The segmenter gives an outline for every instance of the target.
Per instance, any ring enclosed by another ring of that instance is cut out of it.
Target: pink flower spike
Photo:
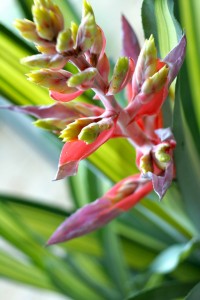
[[[123,14],[122,16],[122,40],[123,44],[122,55],[129,57],[131,57],[134,61],[136,63],[140,52],[140,48],[138,40],[136,35],[130,24]]]
[[[86,205],[78,210],[62,223],[53,234],[48,241],[47,245],[55,244],[67,241],[74,238],[87,234],[103,226],[123,212],[119,209],[114,209],[112,206],[112,202],[108,199],[103,197],[99,199],[87,205]]]
[[[63,102],[68,102],[72,100],[73,100],[79,96],[84,92],[82,91],[77,90],[76,92],[68,94],[65,94],[54,91],[50,91],[50,97],[55,100]]]
[[[87,234],[102,227],[122,213],[126,211],[135,205],[145,196],[152,191],[152,185],[150,181],[143,180],[139,178],[139,175],[135,175],[127,178],[123,180],[117,184],[101,198],[91,203],[86,205],[78,210],[62,223],[50,238],[47,245],[50,245],[58,243],[67,241],[74,238]]]
[[[59,180],[62,179],[67,176],[71,176],[76,174],[77,173],[78,165],[81,160],[86,158],[95,151],[103,144],[109,139],[114,136],[115,125],[111,129],[103,131],[94,142],[90,144],[86,144],[84,141],[78,140],[68,142],[64,145],[60,155],[59,166],[57,174],[55,180]]]

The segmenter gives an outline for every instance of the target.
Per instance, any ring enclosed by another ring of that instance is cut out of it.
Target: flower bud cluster
[[[40,69],[27,74],[29,80],[49,89],[51,98],[60,102],[67,102],[73,100],[89,89],[93,89],[95,102],[100,99],[102,108],[95,106],[88,114],[88,106],[83,104],[82,110],[86,111],[80,116],[75,115],[71,118],[62,119],[56,118],[43,118],[36,122],[37,125],[58,133],[65,144],[60,158],[58,174],[56,178],[59,179],[76,173],[79,161],[87,157],[110,138],[117,137],[123,137],[128,138],[130,142],[136,149],[138,160],[137,164],[142,174],[151,176],[154,187],[159,184],[163,186],[162,191],[162,197],[169,185],[162,182],[166,180],[170,183],[173,178],[173,150],[175,143],[173,136],[167,130],[161,129],[162,133],[157,134],[156,130],[162,127],[162,117],[161,108],[167,96],[169,84],[177,74],[183,60],[185,51],[185,42],[183,37],[178,46],[171,51],[169,64],[167,59],[161,61],[157,56],[157,52],[153,36],[146,40],[138,56],[129,54],[135,49],[138,53],[140,48],[134,33],[127,20],[123,17],[124,37],[127,32],[127,37],[124,41],[124,46],[123,56],[118,59],[110,76],[110,64],[105,51],[106,40],[102,29],[97,25],[92,7],[87,1],[83,0],[82,18],[79,25],[72,22],[69,28],[64,27],[64,18],[60,9],[50,0],[35,0],[32,10],[34,23],[28,20],[16,20],[15,25],[24,37],[34,43],[40,54],[24,58],[21,62],[31,67]],[[135,192],[135,184],[125,182],[116,193],[115,198],[120,200],[124,197]],[[126,88],[128,92],[128,104],[124,109],[113,96]],[[66,70],[66,63],[76,66],[76,71],[72,73]],[[169,136],[163,139],[162,134]],[[158,127],[157,119],[161,120]]]

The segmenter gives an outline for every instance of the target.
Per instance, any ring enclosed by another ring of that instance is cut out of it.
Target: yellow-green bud
[[[95,39],[97,28],[97,27],[94,14],[92,9],[90,5],[87,1],[84,1],[83,5],[83,9],[82,20],[80,25],[78,29],[76,42],[76,48],[80,51],[84,52],[88,50],[93,44]]]
[[[63,139],[63,142],[67,142],[72,141],[78,139],[78,135],[79,135],[82,129],[83,128],[92,122],[92,120],[90,119],[85,118],[81,119],[78,119],[74,122],[69,124],[63,131],[62,129],[61,135],[59,137]]]
[[[33,16],[37,31],[40,37],[50,41],[54,40],[57,36],[59,32],[59,31],[63,30],[64,25],[64,21],[63,16],[60,10],[57,5],[53,4],[50,0],[43,1],[45,0],[35,0],[32,9]]]
[[[82,16],[83,17],[84,17],[89,13],[94,14],[93,11],[93,10],[89,2],[85,0],[83,1]]]
[[[64,127],[65,129],[66,124],[66,120],[56,119],[51,118],[47,118],[45,119],[39,119],[36,121],[34,123],[35,126],[48,130],[55,131],[59,131],[63,129]]]
[[[77,35],[77,47],[81,49],[81,51],[85,52],[86,51],[93,45],[95,39],[96,31],[96,24],[95,19],[93,14],[89,13],[88,13],[83,22],[79,27]]]
[[[165,65],[157,72],[151,77],[147,78],[143,84],[141,89],[144,94],[149,94],[154,93],[158,91],[165,85],[167,78],[169,70],[169,68]]]
[[[145,154],[147,155],[143,155],[140,159],[140,168],[143,174],[146,174],[148,172],[152,172],[153,170],[152,162],[150,154]]]
[[[76,89],[68,87],[66,83],[66,82],[69,77],[69,76],[68,72],[64,71],[54,71],[47,69],[41,69],[41,70],[30,72],[32,73],[27,74],[28,78],[28,80],[34,83],[50,89],[51,90],[56,91],[62,93],[72,93],[76,91]]]
[[[108,94],[114,94],[118,92],[119,92],[120,88],[122,84],[123,83],[128,71],[129,65],[129,59],[126,57],[120,57],[117,62],[114,68],[113,75],[110,84],[108,92]]]
[[[53,45],[44,46],[46,45],[37,45],[36,48],[38,51],[39,52],[43,53],[44,54],[54,54],[58,53],[56,51],[55,45],[51,44]]]
[[[171,160],[171,156],[170,155],[166,153],[166,150],[170,148],[170,145],[166,143],[165,143],[158,145],[156,148],[156,150],[154,154],[156,164],[157,164],[159,168],[164,169],[166,168],[166,164]]]
[[[73,48],[74,44],[74,41],[73,41],[71,29],[67,29],[65,30],[60,32],[57,39],[56,50],[61,53]]]
[[[38,43],[41,39],[38,34],[36,30],[36,26],[33,22],[26,19],[20,20],[21,19],[16,19],[14,22],[14,26],[19,30],[21,34],[24,38],[36,43]]]
[[[74,42],[75,45],[76,42],[77,34],[78,30],[78,26],[75,22],[71,22],[71,26],[72,38]]]
[[[46,68],[57,69],[61,69],[66,63],[67,59],[61,55],[57,54],[51,55],[39,54],[37,55],[29,56],[22,59],[21,58],[21,63],[26,65],[30,67]]]
[[[67,85],[70,87],[77,87],[88,83],[92,80],[93,80],[97,73],[97,70],[94,68],[89,68],[82,72],[80,72],[78,73],[70,77],[71,78],[67,81]]]
[[[99,131],[99,127],[97,123],[92,123],[82,129],[78,136],[78,139],[84,141],[88,144],[89,144],[95,141],[97,137],[98,137],[100,132]]]
[[[109,129],[113,126],[113,122],[111,118],[105,118],[100,121],[95,123],[91,123],[83,128],[79,134],[78,137],[79,140],[83,140],[84,141],[88,144],[89,144],[95,141],[101,132],[102,132]]]
[[[145,42],[141,50],[137,63],[135,71],[136,81],[138,85],[141,85],[144,81],[146,79],[151,76],[156,72],[157,64],[157,51],[156,49],[154,39],[152,34],[149,39],[145,41]]]

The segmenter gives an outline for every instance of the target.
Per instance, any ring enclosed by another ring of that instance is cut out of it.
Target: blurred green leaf
[[[196,283],[180,283],[172,282],[161,286],[148,290],[140,292],[138,294],[131,296],[133,297],[128,298],[128,300],[145,300],[149,299],[158,300],[162,299],[163,300],[175,299],[179,297],[185,297],[185,296],[188,292],[194,285]]]
[[[200,10],[200,4],[198,0],[186,1],[177,1],[179,14],[180,14],[180,19],[182,23],[183,27],[186,32],[187,40],[188,40],[186,57],[187,73],[189,75],[186,82],[187,82],[186,86],[190,89],[191,96],[188,102],[192,102],[194,107],[193,111],[194,115],[190,116],[188,123],[192,122],[193,117],[197,123],[197,129],[191,133],[197,132],[200,136],[200,117],[199,119],[200,111],[199,93],[200,71],[199,55],[200,51],[200,31],[199,16],[198,14]],[[200,148],[200,143],[198,145]]]
[[[52,284],[50,280],[46,274],[41,270],[40,270],[36,267],[27,263],[22,262],[14,258],[10,255],[3,251],[0,251],[0,276],[3,277],[22,283],[34,286],[38,288],[41,288],[49,290],[56,290],[56,289]]]
[[[119,298],[115,299],[120,299],[124,298],[127,294],[127,281],[129,277],[130,274],[128,272],[127,266],[125,262],[124,251],[122,251],[122,247],[121,242],[115,230],[115,223],[113,222],[112,224],[108,224],[105,229],[102,229],[100,233],[104,251],[104,257],[106,269],[110,277],[114,283],[115,285],[115,290],[119,292]]]
[[[200,294],[200,283],[198,283],[189,293],[186,297],[185,300],[197,300],[199,298]]]
[[[176,92],[176,97],[174,119],[174,132],[177,143],[175,154],[175,158],[177,171],[177,177],[179,186],[187,209],[195,225],[196,225],[199,231],[200,227],[199,214],[200,208],[200,180],[199,182],[200,174],[200,159],[191,134],[186,121],[187,117],[187,111],[183,111],[184,88],[181,87],[185,85],[184,80],[183,82],[182,71],[178,81]]]
[[[163,274],[171,272],[183,261],[188,257],[189,257],[194,250],[199,249],[200,249],[200,239],[195,238],[185,244],[180,244],[174,245],[166,249],[158,255],[151,265],[150,264],[150,269],[152,272],[161,273]]]

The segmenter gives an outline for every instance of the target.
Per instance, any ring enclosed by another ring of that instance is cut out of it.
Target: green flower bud
[[[60,32],[57,39],[56,50],[61,53],[73,48],[74,44],[74,41],[73,41],[71,29],[67,29],[65,30]]]
[[[34,122],[34,125],[41,128],[52,131],[59,131],[65,128],[66,124],[66,120],[56,119],[51,118],[47,118],[45,119],[38,119],[38,120]]]
[[[95,77],[97,73],[97,70],[94,68],[89,68],[82,72],[80,72],[78,73],[70,77],[70,78],[67,82],[68,86],[71,87],[77,87],[86,84],[86,85],[91,83],[91,82]]]
[[[70,75],[67,71],[59,70],[61,71],[54,71],[47,69],[40,69],[42,70],[35,71],[28,74],[27,73],[28,79],[28,80],[32,82],[42,86],[50,89],[51,90],[56,91],[62,93],[72,93],[76,91],[77,90],[68,86],[67,86],[66,82]]]
[[[90,5],[86,0],[85,2],[84,0],[83,5],[82,21],[78,29],[76,43],[76,47],[78,51],[84,52],[88,50],[93,44],[96,36],[97,26],[95,21],[95,17],[91,6]]]
[[[151,76],[156,72],[157,64],[157,51],[156,49],[154,39],[152,34],[149,39],[145,41],[144,45],[141,50],[138,59],[135,71],[136,81],[138,86],[140,86],[144,81],[146,79]]]
[[[74,122],[69,124],[63,131],[62,129],[61,135],[59,137],[63,139],[63,142],[67,142],[72,141],[78,139],[78,135],[79,135],[82,129],[83,128],[92,122],[92,120],[90,119],[84,118],[86,119],[78,119]]]
[[[36,30],[36,26],[33,22],[26,19],[20,20],[21,19],[16,19],[14,23],[14,26],[19,30],[21,34],[24,38],[36,43],[39,43],[37,42],[41,41],[41,37],[38,34]]]
[[[85,0],[83,2],[82,18],[83,17],[87,16],[87,14],[90,14],[88,13],[94,14],[93,11],[92,7],[91,7],[90,3]]]
[[[76,42],[77,34],[78,30],[78,26],[75,22],[71,22],[71,28],[72,38],[74,42],[75,45]]]
[[[51,44],[53,45],[44,46],[46,45],[37,45],[36,48],[38,51],[39,52],[41,52],[43,54],[56,54],[57,52],[55,46],[56,45]]]
[[[126,57],[120,57],[117,62],[114,68],[113,75],[110,84],[108,92],[108,94],[114,94],[120,91],[121,86],[125,79],[129,68],[129,59]]]
[[[84,141],[88,144],[89,144],[95,141],[101,132],[102,132],[109,129],[113,126],[113,122],[111,118],[105,118],[98,122],[91,123],[83,128],[79,134],[78,137],[79,140],[83,140]]]
[[[165,85],[167,78],[169,70],[169,68],[165,65],[157,72],[151,77],[147,78],[143,84],[141,89],[144,94],[149,94],[154,93],[158,91]]]
[[[47,40],[51,41],[55,39],[60,31],[63,30],[64,26],[64,21],[63,16],[60,10],[57,5],[53,4],[50,0],[43,1],[45,0],[35,0],[32,9],[33,16],[37,31],[40,37]]]
[[[92,123],[82,129],[78,136],[78,139],[84,141],[88,144],[89,144],[95,141],[97,137],[98,137],[100,132],[99,131],[99,127],[97,123]]]
[[[64,57],[58,54],[51,55],[39,54],[37,55],[29,56],[22,59],[21,62],[21,63],[26,65],[30,67],[47,68],[55,69],[59,69],[63,68],[67,61],[68,60]]]

